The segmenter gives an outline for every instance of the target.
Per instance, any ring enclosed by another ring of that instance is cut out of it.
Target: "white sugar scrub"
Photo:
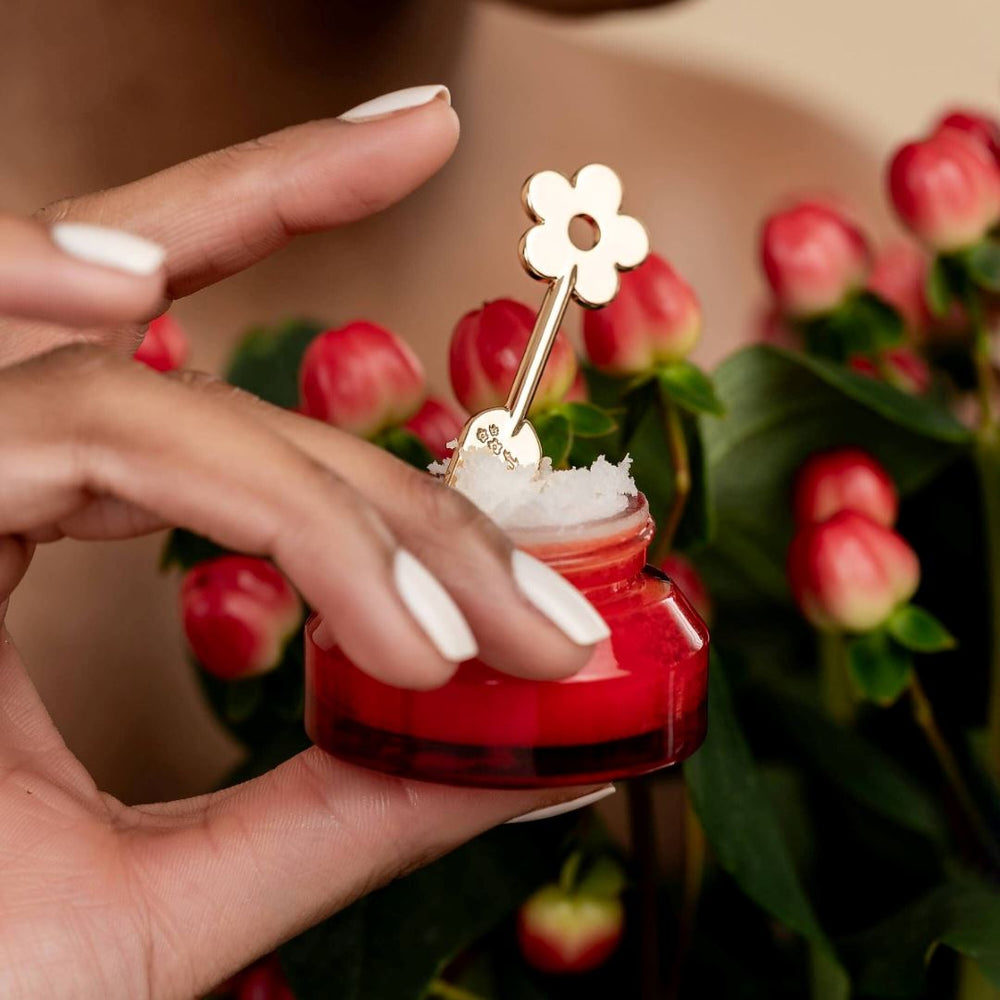
[[[630,472],[631,458],[627,456],[617,466],[601,456],[588,468],[553,470],[550,458],[544,458],[538,469],[521,467],[511,470],[491,452],[471,450],[465,452],[452,485],[466,496],[504,530],[565,527],[612,517],[624,511],[638,491]],[[429,471],[440,475],[446,471],[447,462],[431,464]]]

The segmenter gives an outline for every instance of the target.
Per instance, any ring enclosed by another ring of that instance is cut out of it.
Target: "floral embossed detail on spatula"
[[[580,169],[570,180],[555,171],[542,171],[529,178],[522,190],[522,200],[527,211],[536,224],[524,234],[519,248],[522,264],[533,277],[550,283],[504,407],[489,409],[473,416],[464,427],[450,461],[445,480],[451,485],[466,452],[475,450],[492,452],[512,470],[520,466],[537,467],[542,457],[540,441],[527,415],[570,298],[591,309],[608,304],[618,292],[619,272],[641,265],[650,248],[647,234],[640,221],[620,213],[622,187],[618,176],[607,166],[592,163]],[[580,219],[591,229],[592,245],[583,248],[573,241],[570,226]]]

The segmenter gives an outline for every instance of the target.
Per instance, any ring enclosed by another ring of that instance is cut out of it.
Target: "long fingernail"
[[[580,645],[592,645],[609,637],[611,629],[593,606],[576,588],[550,567],[521,550],[515,550],[512,557],[513,574],[518,587],[527,599],[566,634],[571,640]]]
[[[366,122],[386,117],[395,113],[425,105],[436,99],[442,100],[450,106],[451,102],[450,93],[446,86],[439,84],[410,87],[392,92],[367,101],[339,115],[340,120],[353,123]]]
[[[506,822],[509,824],[513,824],[547,819],[583,808],[610,796],[616,792],[616,787],[610,784],[595,791],[569,801],[531,811]]]
[[[118,229],[83,223],[58,223],[51,228],[51,239],[65,252],[81,260],[138,275],[150,275],[162,266],[167,251],[158,244]]]
[[[393,571],[396,587],[405,605],[444,658],[456,663],[471,659],[478,651],[476,640],[464,616],[448,592],[430,571],[408,551],[399,548],[395,555]]]

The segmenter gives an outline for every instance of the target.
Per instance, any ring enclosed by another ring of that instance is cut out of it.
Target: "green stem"
[[[977,437],[976,457],[983,510],[989,578],[990,664],[987,721],[987,764],[996,777],[1000,779],[1000,435],[995,424],[987,428],[981,428]]]
[[[822,631],[818,635],[820,663],[822,702],[831,718],[840,723],[850,723],[856,715],[857,702],[850,681],[846,641],[842,633]]]
[[[670,460],[674,474],[673,495],[670,506],[650,555],[650,562],[655,566],[660,566],[672,550],[674,539],[692,488],[692,480],[688,450],[679,408],[661,392],[658,401]]]
[[[703,883],[707,847],[704,830],[691,804],[690,796],[685,790],[684,827],[683,896],[679,918],[677,943],[669,987],[666,995],[669,1000],[677,1000],[681,992],[684,966],[694,938],[696,916]]]
[[[1000,990],[987,981],[976,961],[961,954],[958,958],[958,979],[957,1000],[1000,1000]]]
[[[626,786],[627,790],[631,845],[636,866],[639,921],[640,969],[640,987],[639,1000],[658,1000],[660,996],[660,966],[659,915],[657,894],[659,879],[653,800],[653,779],[647,775],[630,780]]]
[[[990,355],[989,333],[983,320],[981,308],[976,300],[971,309],[975,326],[974,360],[977,374],[977,385],[980,404],[980,419],[976,445],[976,458],[984,516],[989,576],[990,659],[987,723],[987,764],[996,777],[1000,779],[1000,428],[996,410],[997,390],[996,377]]]
[[[972,794],[955,757],[941,732],[928,697],[915,671],[912,671],[910,686],[910,703],[914,720],[922,732],[975,835],[982,845],[989,851],[993,848],[991,831]]]
[[[431,982],[427,990],[426,996],[437,998],[441,1000],[484,1000],[483,997],[441,979],[436,979]]]

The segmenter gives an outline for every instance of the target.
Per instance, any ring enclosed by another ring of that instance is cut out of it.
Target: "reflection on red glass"
[[[525,532],[515,537],[519,545],[560,572],[591,598],[613,632],[579,673],[564,681],[531,681],[506,676],[475,660],[462,664],[453,679],[437,690],[416,692],[392,688],[359,671],[336,649],[325,653],[311,641],[315,618],[306,627],[306,724],[311,740],[337,756],[374,769],[437,782],[498,787],[535,787],[608,781],[664,767],[688,757],[705,738],[708,631],[681,592],[666,577],[643,564],[653,529],[645,499],[640,496],[619,516],[569,529]]]

